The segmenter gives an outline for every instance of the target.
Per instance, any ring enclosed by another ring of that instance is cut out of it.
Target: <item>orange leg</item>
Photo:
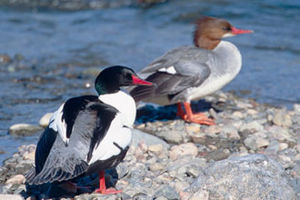
[[[95,190],[96,193],[107,194],[116,194],[122,192],[121,190],[116,190],[112,188],[106,189],[105,179],[105,175],[104,171],[100,171],[99,174],[99,189]]]
[[[193,114],[190,103],[186,102],[183,103],[186,113],[185,115],[183,111],[182,110],[181,106],[179,103],[180,107],[178,105],[178,110],[177,115],[178,115],[184,120],[188,122],[196,123],[200,124],[209,125],[215,125],[215,122],[211,119],[206,116],[202,113],[199,113]]]
[[[178,103],[177,104],[177,112],[176,116],[178,116],[182,118],[185,114],[183,108],[182,110],[182,106],[180,102]]]

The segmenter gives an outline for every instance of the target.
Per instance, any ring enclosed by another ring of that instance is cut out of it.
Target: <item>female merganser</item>
[[[136,106],[133,98],[119,88],[123,86],[140,85],[151,85],[151,83],[138,78],[134,71],[130,68],[119,66],[114,66],[105,69],[97,76],[95,83],[95,88],[99,96],[88,95],[72,98],[66,101],[53,115],[48,126],[41,136],[38,142],[35,157],[35,168],[32,168],[26,176],[26,182],[31,185],[38,185],[46,183],[60,182],[70,180],[79,176],[99,172],[100,179],[99,188],[95,191],[104,194],[110,194],[121,192],[114,189],[106,189],[105,183],[104,170],[110,168],[117,166],[123,159],[129,147],[132,135],[130,129],[134,122],[136,114]]]
[[[227,20],[210,17],[203,17],[198,20],[194,36],[194,46],[183,46],[172,50],[155,60],[140,72],[145,76],[147,76],[146,80],[154,83],[153,87],[136,86],[130,93],[136,101],[144,101],[156,103],[162,105],[177,104],[177,115],[186,121],[200,124],[213,125],[214,121],[201,113],[194,114],[189,103],[193,100],[198,100],[207,95],[211,94],[220,89],[234,79],[239,72],[242,64],[240,52],[235,45],[227,41],[223,41],[220,39],[227,37],[245,33],[251,33],[251,30],[243,30],[233,27]],[[183,102],[186,114],[183,110],[180,102]]]

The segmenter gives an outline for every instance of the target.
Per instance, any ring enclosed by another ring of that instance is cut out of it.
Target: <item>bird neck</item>
[[[194,45],[199,48],[207,49],[208,50],[212,50],[216,48],[221,41],[222,40],[217,39],[213,39],[206,37],[195,37],[194,41]]]
[[[229,73],[233,76],[235,76],[240,71],[242,63],[242,60],[241,55],[238,49],[235,45],[230,42],[226,41],[221,41],[219,44],[212,52],[216,59],[212,59],[213,65],[214,66],[216,66],[218,70],[217,71],[223,74]]]
[[[99,95],[99,100],[103,102],[116,108],[120,113],[120,114],[124,116],[124,125],[129,126],[127,127],[132,127],[133,124],[135,120],[136,114],[136,107],[134,99],[129,95],[123,91],[121,90],[119,90],[119,91],[115,93],[103,94]]]

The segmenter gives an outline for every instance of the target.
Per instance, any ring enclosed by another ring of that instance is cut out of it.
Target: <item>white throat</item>
[[[213,65],[216,66],[218,72],[229,73],[234,77],[237,75],[241,68],[242,62],[241,54],[236,46],[230,42],[226,41],[221,41],[218,45],[213,51],[215,55],[215,59],[213,59]]]
[[[190,90],[188,96],[188,100],[197,100],[205,96],[213,93],[220,89],[234,79],[239,72],[241,68],[242,61],[240,52],[235,45],[227,41],[221,41],[218,45],[212,52],[213,53],[207,64],[210,68],[211,72],[210,76],[197,88]]]
[[[119,111],[122,116],[124,125],[129,126],[127,127],[132,127],[133,123],[134,123],[136,115],[136,105],[134,100],[130,95],[125,92],[120,90],[121,91],[116,92],[116,93],[100,95],[99,98],[99,100],[114,107]]]

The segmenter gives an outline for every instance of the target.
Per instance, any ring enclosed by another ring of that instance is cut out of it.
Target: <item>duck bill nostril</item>
[[[147,85],[149,86],[154,85],[152,83],[139,78],[139,77],[132,75],[132,84],[137,85]]]
[[[237,34],[242,34],[253,33],[253,31],[251,30],[246,30],[238,29],[234,27],[232,27],[231,30],[232,30],[232,34],[239,35]]]

